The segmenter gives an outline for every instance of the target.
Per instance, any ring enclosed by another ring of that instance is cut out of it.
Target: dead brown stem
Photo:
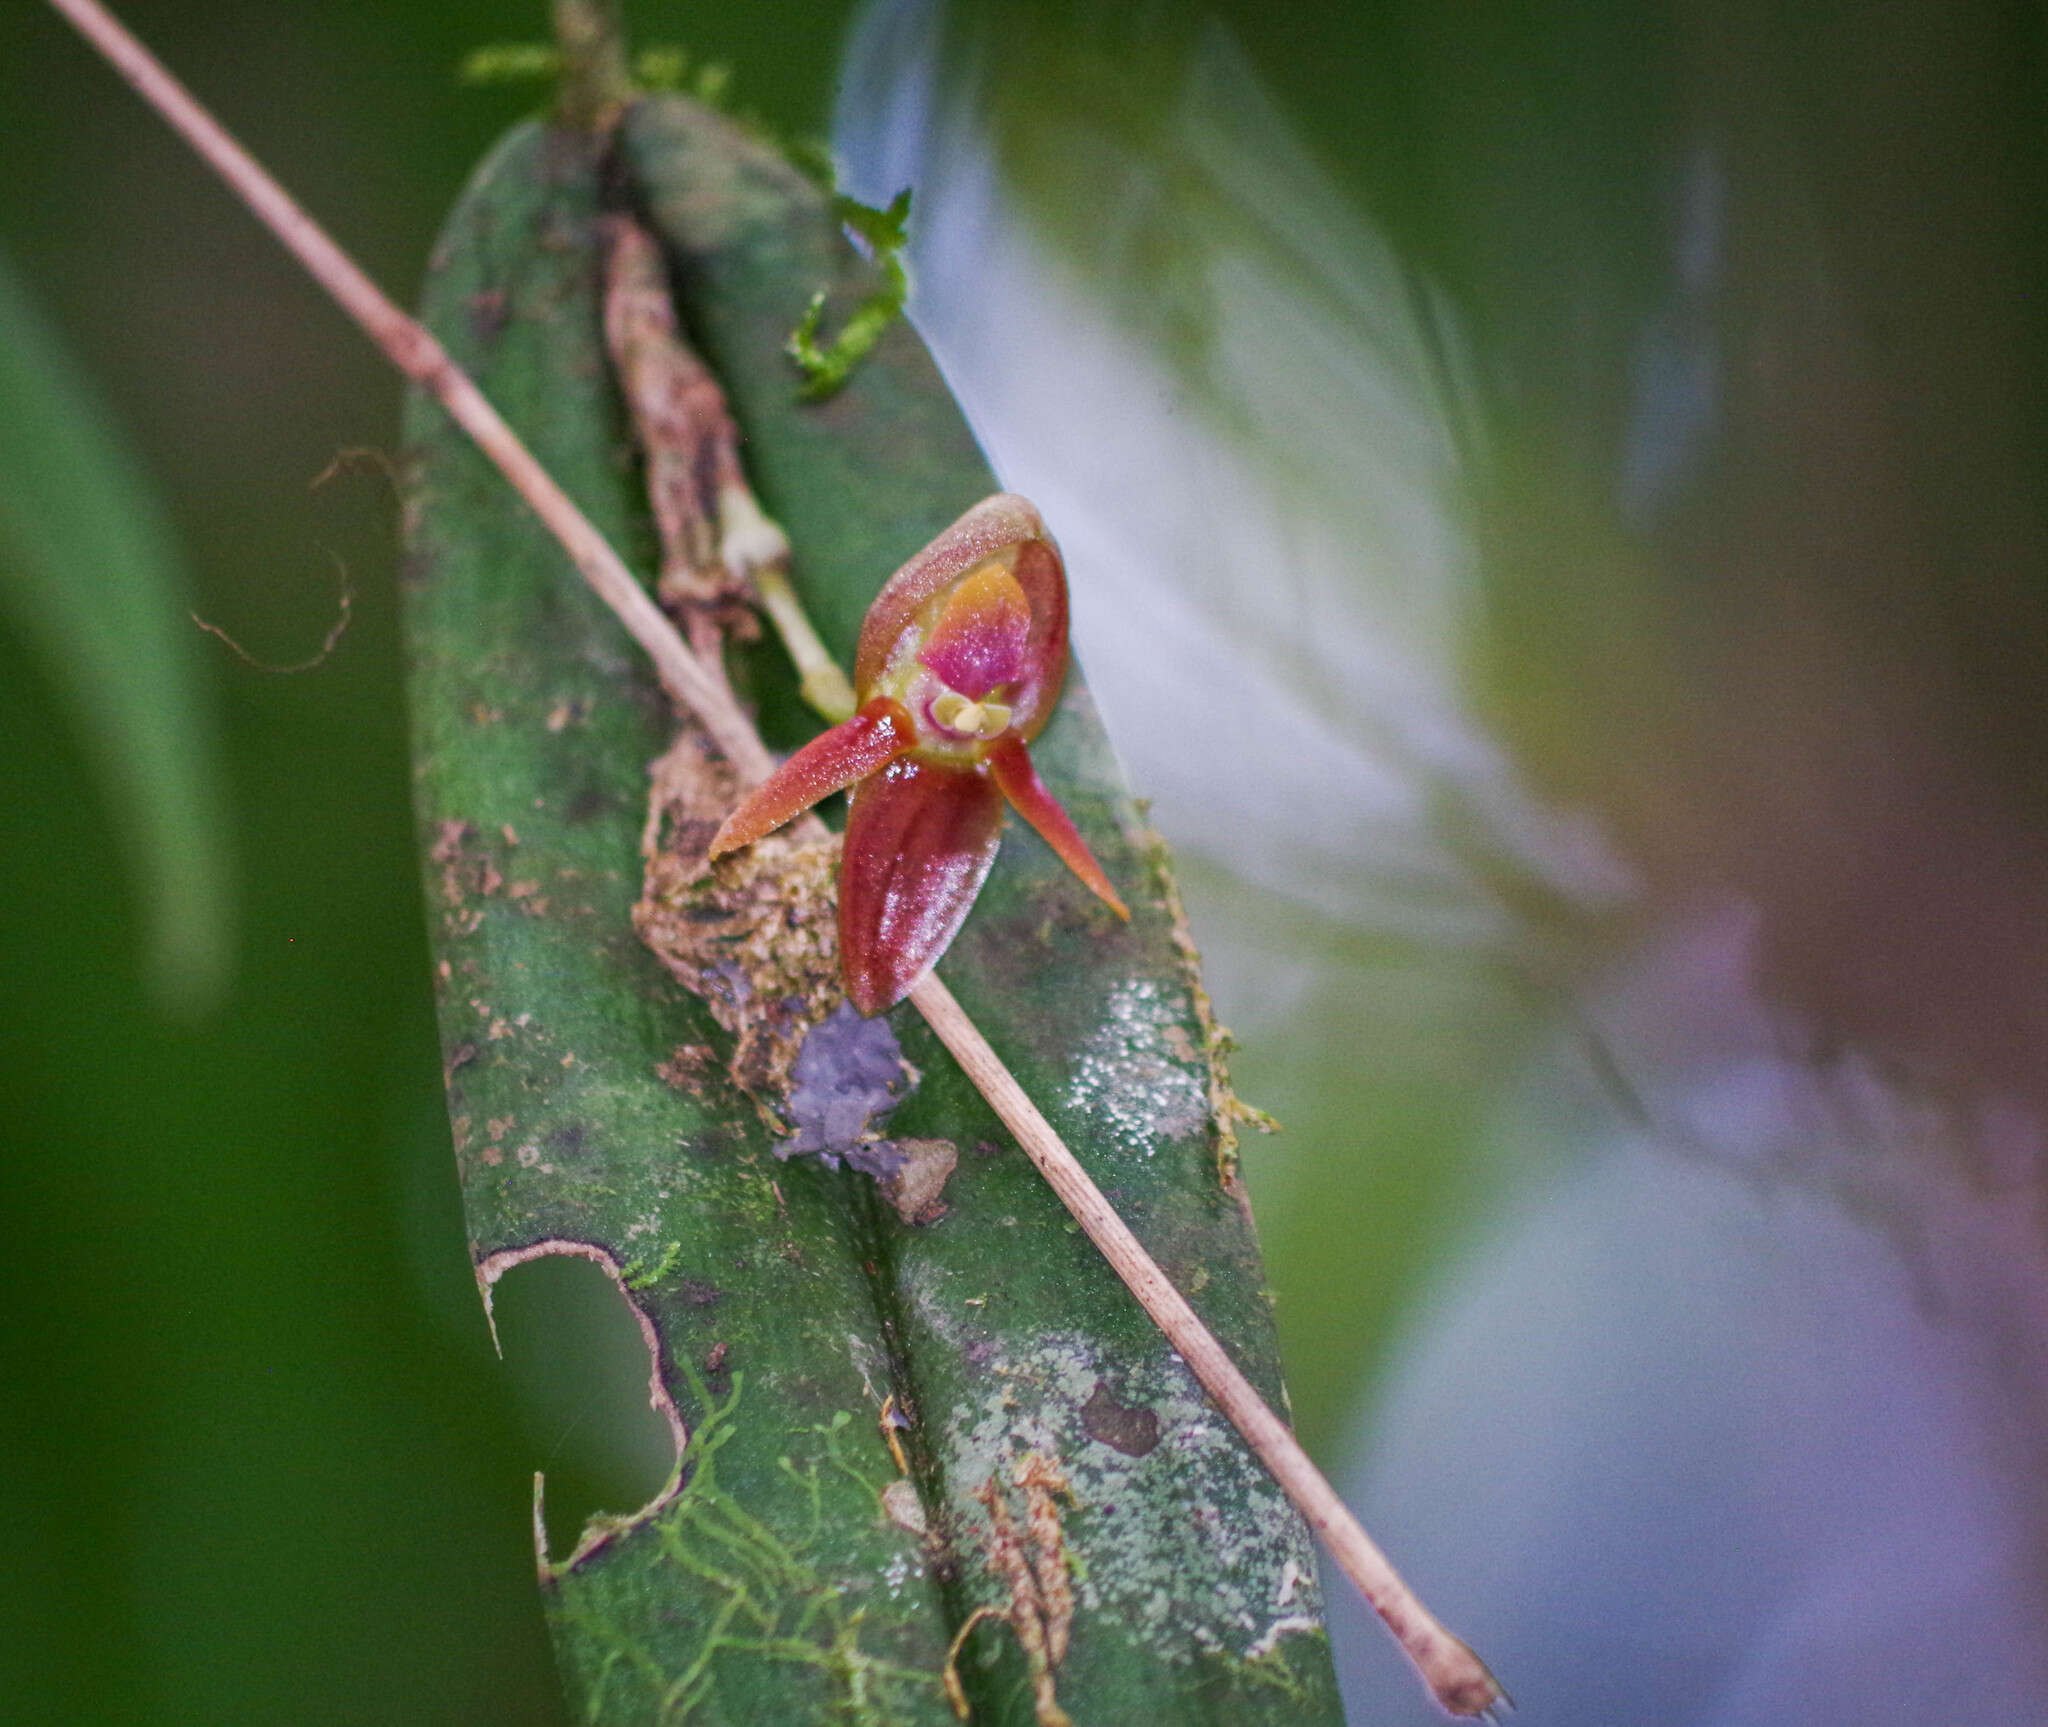
[[[788,578],[789,546],[783,531],[761,509],[738,459],[739,436],[718,380],[682,338],[675,317],[666,266],[654,236],[628,215],[606,220],[607,254],[605,325],[608,346],[645,456],[648,492],[664,549],[659,597],[687,620],[692,646],[711,664],[708,646],[737,601],[751,600],[767,614],[796,669],[805,699],[831,724],[849,718],[855,708],[851,684],[817,635]]]

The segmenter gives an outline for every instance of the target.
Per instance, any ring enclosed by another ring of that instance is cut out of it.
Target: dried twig
[[[656,238],[629,215],[606,218],[606,337],[646,462],[648,491],[665,552],[657,592],[686,622],[692,646],[707,666],[715,665],[716,644],[737,595],[767,613],[799,675],[802,695],[831,724],[849,718],[855,707],[852,685],[817,635],[788,578],[788,539],[758,504],[738,459],[739,437],[717,379],[680,336],[666,270]]]
[[[679,637],[622,560],[431,334],[396,306],[148,50],[95,0],[49,0],[216,172],[402,372],[432,394],[496,465],[563,546],[579,570],[649,656],[672,697],[697,715],[720,750],[750,784],[766,778],[775,764],[750,723]]]
[[[744,780],[759,782],[774,762],[744,713],[686,644],[610,546],[432,336],[397,307],[97,0],[49,0],[211,166],[400,369],[439,400],[556,536],[584,577],[648,654],[673,699],[692,712]],[[1445,1709],[1458,1716],[1485,1716],[1507,1699],[1480,1661],[1420,1604],[1301,1448],[1137,1240],[938,978],[929,975],[909,996],[1021,1143],[1048,1182],[1374,1607]]]
[[[1506,1698],[1470,1648],[1443,1627],[1407,1586],[1279,1417],[1271,1410],[1096,1186],[936,975],[926,975],[909,997],[1126,1285],[1375,1609],[1441,1704],[1455,1715],[1479,1716]]]

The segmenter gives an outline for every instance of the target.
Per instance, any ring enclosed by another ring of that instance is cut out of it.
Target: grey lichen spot
[[[854,1168],[882,1183],[892,1180],[901,1173],[908,1161],[908,1155],[897,1142],[881,1139],[852,1142],[836,1151],[816,1147],[820,1160],[828,1167],[837,1167],[841,1157]],[[785,1142],[778,1148],[778,1155],[785,1160],[799,1151],[793,1142]]]
[[[1024,1354],[996,1346],[978,1366],[987,1393],[948,1412],[942,1436],[954,1525],[988,1535],[988,1516],[970,1489],[993,1478],[1008,1481],[1019,1459],[1033,1452],[1061,1458],[1074,1499],[1068,1527],[1079,1558],[1075,1582],[1083,1623],[1097,1614],[1150,1647],[1159,1659],[1182,1662],[1202,1648],[1244,1654],[1272,1643],[1277,1620],[1315,1622],[1320,1610],[1309,1534],[1271,1478],[1204,1396],[1183,1364],[1163,1347],[1142,1365],[1118,1364],[1116,1409],[1150,1417],[1155,1441],[1135,1452],[1101,1440],[1088,1426],[1110,1368],[1087,1338],[1055,1333]],[[1134,1423],[1124,1437],[1140,1438]]]
[[[1150,1158],[1160,1145],[1204,1129],[1208,1119],[1207,1079],[1175,1056],[1172,1030],[1179,1029],[1184,1044],[1187,1004],[1182,994],[1150,979],[1134,978],[1119,983],[1075,1064],[1066,1088],[1066,1106],[1086,1113],[1110,1142],[1133,1154]]]
[[[907,1225],[929,1225],[946,1214],[941,1194],[959,1159],[950,1141],[934,1139],[888,1140],[875,1134],[876,1124],[915,1087],[918,1072],[906,1061],[886,1019],[864,1017],[845,1003],[808,1033],[796,1056],[783,1113],[795,1131],[774,1146],[778,1159],[814,1154],[828,1167],[837,1168],[842,1161],[875,1179],[884,1196]]]

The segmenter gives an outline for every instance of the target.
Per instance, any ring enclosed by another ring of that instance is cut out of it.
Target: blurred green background
[[[165,505],[196,610],[272,663],[313,654],[335,617],[337,559],[354,588],[351,626],[317,671],[268,675],[193,630],[188,647],[211,713],[236,947],[220,1006],[180,1022],[146,993],[148,940],[88,714],[21,607],[0,603],[0,1209],[10,1245],[0,1270],[0,1713],[12,1720],[507,1722],[558,1720],[525,1523],[531,1470],[557,1472],[583,1413],[520,1402],[491,1350],[468,1267],[446,1136],[408,801],[390,489],[372,465],[313,489],[339,452],[394,449],[400,385],[385,364],[53,13],[9,0],[0,32],[0,246]],[[1515,657],[1476,668],[1550,784],[1605,808],[1674,898],[1726,880],[1823,910],[1877,818],[1806,824],[1814,785],[1855,781],[1856,759],[1829,755],[1833,712],[1885,709],[1917,736],[1912,661],[1964,718],[1929,750],[1928,782],[1970,759],[2005,832],[2041,832],[2039,494],[2048,339],[2025,294],[2042,276],[2043,34],[2038,10],[1892,7],[1871,31],[1849,9],[1557,8],[1253,7],[1224,5],[1256,68],[1345,191],[1459,299],[1506,458],[1494,472],[1487,551],[1495,636]],[[1363,1372],[1474,1190],[1454,1159],[1518,1043],[1515,1008],[1479,985],[1402,1047],[1385,998],[1303,1003],[1317,1037],[1240,1059],[1241,1088],[1289,1122],[1285,1140],[1249,1147],[1297,1409],[1309,1444],[1332,1463]],[[455,66],[475,46],[544,34],[541,4],[364,0],[318,8],[132,0],[122,14],[398,299],[409,304],[439,222],[483,150],[538,94],[458,86]],[[1707,536],[1655,581],[1585,500],[1620,446],[1634,346],[1662,288],[1669,147],[1697,121],[1730,117],[1738,152],[1784,199],[1749,215],[1782,272],[1749,288],[1767,311],[1824,251],[1870,367],[1788,374],[1814,417],[1709,476],[1754,492],[1716,518],[1728,540],[1793,544],[1782,562],[1746,561]],[[746,7],[629,6],[632,38],[733,64],[735,101],[790,133],[824,133],[849,3],[763,0]],[[1934,505],[1921,547],[1876,547],[1894,477],[1850,436],[1882,409],[1910,428],[1907,476]],[[1897,981],[1831,988],[1837,925],[1819,916],[1786,973],[1853,1029],[1880,1031]],[[1817,674],[1778,602],[1831,594]],[[1815,496],[1868,535],[1794,545]],[[1744,722],[1686,738],[1693,697]],[[1803,770],[1781,779],[1785,736],[1821,739]],[[1659,660],[1659,627],[1689,643],[1690,661]]]

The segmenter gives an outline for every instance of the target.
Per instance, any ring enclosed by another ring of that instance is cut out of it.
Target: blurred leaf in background
[[[306,659],[335,620],[334,557],[357,593],[349,630],[318,670],[285,678],[252,669],[194,630],[187,647],[214,692],[220,845],[236,860],[237,967],[227,999],[202,1023],[164,1022],[136,981],[150,933],[126,887],[125,840],[73,699],[74,667],[55,664],[18,609],[0,604],[0,902],[1,1224],[16,1247],[0,1263],[0,1509],[15,1555],[0,1573],[0,1713],[21,1721],[549,1722],[563,1710],[536,1598],[528,1521],[532,1469],[620,1480],[591,1407],[567,1417],[544,1394],[516,1400],[490,1347],[467,1257],[447,1135],[411,827],[390,494],[373,470],[311,490],[341,451],[396,448],[400,381],[110,72],[42,5],[0,7],[0,231],[19,277],[160,493],[201,614],[266,662]],[[379,1],[310,10],[132,0],[120,13],[399,299],[412,297],[443,214],[486,147],[539,96],[458,86],[463,54],[508,36],[545,37],[546,6]],[[734,94],[790,132],[821,131],[844,8],[826,3],[748,15],[635,17],[636,32],[743,66]],[[583,1354],[575,1326],[524,1345]]]
[[[116,436],[5,252],[0,252],[0,603],[41,650],[48,675],[65,687],[74,720],[98,769],[145,926],[141,972],[161,1005],[186,1015],[214,1006],[224,989],[230,958],[230,863],[218,782],[217,727],[203,694],[184,574],[172,548],[160,501]]]
[[[1078,640],[1117,743],[1180,854],[1219,1009],[1247,1038],[1238,1076],[1292,1131],[1248,1156],[1303,1431],[1332,1458],[1348,1450],[1367,1518],[1498,1666],[1530,1723],[1641,1720],[1735,1727],[1824,1719],[2032,1721],[2048,1663],[2048,1244],[2042,1228],[2048,735],[2045,326],[2023,310],[2043,277],[2040,31],[1999,8],[1746,8],[1606,6],[1172,11],[878,0],[854,37],[836,134],[858,197],[916,187],[912,307],[1006,482],[1040,499],[1070,547]],[[1347,1693],[1359,1721],[1427,1720],[1355,1621]]]

